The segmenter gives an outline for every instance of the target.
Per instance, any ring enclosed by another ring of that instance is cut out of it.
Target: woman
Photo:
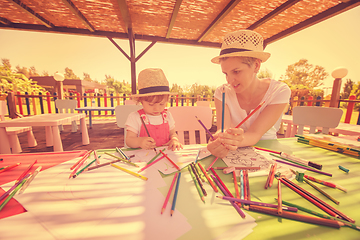
[[[261,79],[257,78],[257,74],[260,68],[262,62],[265,62],[271,54],[263,51],[263,39],[261,35],[253,31],[247,30],[241,30],[226,35],[222,44],[220,55],[210,60],[214,63],[220,64],[222,71],[225,75],[227,83],[217,88],[215,92],[215,102],[217,118],[217,132],[214,136],[214,140],[209,142],[207,148],[214,155],[221,158],[225,157],[230,150],[235,150],[239,147],[250,146],[255,144],[261,139],[276,139],[276,134],[277,130],[274,126],[281,116],[288,103],[291,92],[288,86],[284,83],[269,79]],[[238,128],[234,128],[255,109],[259,104],[263,104],[251,117]],[[223,92],[225,92],[224,125],[222,125],[222,104]],[[222,126],[224,127],[223,133]]]

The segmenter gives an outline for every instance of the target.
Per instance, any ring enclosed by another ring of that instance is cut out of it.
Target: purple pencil
[[[234,208],[235,208],[242,218],[245,218],[246,216],[244,212],[240,209],[239,205],[234,202],[235,201],[230,201],[230,202]],[[221,184],[220,183],[215,176],[211,175],[210,175],[213,179],[216,184],[217,184],[219,188],[223,193],[226,196],[228,196],[228,194]]]
[[[317,173],[326,175],[332,177],[332,174],[320,171],[315,169],[309,168],[299,165],[291,163],[277,159],[272,159],[275,160],[277,162],[283,163],[289,165],[300,168],[315,172]]]
[[[202,122],[200,119],[199,120],[197,116],[195,116],[198,121],[203,127],[209,135],[212,140],[214,140],[214,138],[212,134],[211,133]]]

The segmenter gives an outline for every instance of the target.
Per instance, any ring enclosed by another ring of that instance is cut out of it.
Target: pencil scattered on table
[[[75,164],[70,167],[70,170],[72,170],[76,167],[79,165],[77,164],[79,164],[87,159],[93,151],[94,150],[91,150],[87,152],[82,156],[82,158],[78,160]]]
[[[210,167],[211,169],[214,164],[218,159],[218,158],[217,156],[214,160],[209,166],[206,170],[207,171],[211,170],[210,169]]]
[[[193,180],[195,186],[197,190],[201,200],[205,203],[205,198],[203,193],[195,176],[189,164],[188,166],[188,170]]]
[[[124,158],[119,157],[113,154],[106,152],[104,153],[112,157],[116,158],[121,161],[125,163],[129,164],[136,167],[140,167],[138,165],[132,162],[131,162],[128,160]]]
[[[161,213],[162,215],[165,210],[168,202],[170,198],[170,196],[172,192],[173,187],[175,183],[178,173],[177,171],[174,176],[170,186],[167,194],[165,199],[161,210]]]
[[[164,156],[168,159],[173,166],[179,171],[182,170],[166,155],[168,154],[166,154],[161,150],[159,150],[163,155]]]
[[[188,165],[190,166],[193,173],[200,187],[201,191],[202,191],[204,196],[207,196],[207,194],[206,190],[205,190],[201,180],[200,179],[199,175],[198,174],[194,165],[192,164]]]
[[[19,184],[9,195],[1,204],[0,207],[0,212],[4,207],[13,197],[26,181],[25,177],[22,181],[19,181]]]
[[[148,178],[132,171],[122,167],[115,164],[109,164],[112,166],[116,168],[129,174],[139,178],[145,181],[149,180],[148,179]]]
[[[127,154],[123,151],[122,150],[121,148],[116,147],[116,151],[120,154],[125,158],[130,161],[130,157],[126,155]]]
[[[22,194],[30,184],[40,171],[41,171],[42,167],[43,166],[39,166],[29,177],[23,185],[19,191],[19,194]]]
[[[37,163],[37,160],[36,160],[31,164],[30,164],[26,170],[21,174],[15,182],[17,182],[21,180],[28,172],[29,174],[29,172],[33,166]]]
[[[197,163],[205,176],[208,181],[215,192],[218,192],[218,190],[216,186],[209,176],[208,174],[203,167],[199,161],[198,163]]]
[[[181,174],[181,172],[179,172],[177,179],[176,185],[174,193],[172,205],[170,215],[171,213],[171,217],[174,214],[176,202],[178,194],[180,182]]]
[[[270,168],[268,175],[268,177],[265,184],[264,188],[266,189],[272,186],[272,184],[274,177],[277,165],[276,163],[273,163]]]
[[[6,166],[2,169],[1,168],[0,173],[7,171],[20,165],[22,163],[17,163],[12,165]]]

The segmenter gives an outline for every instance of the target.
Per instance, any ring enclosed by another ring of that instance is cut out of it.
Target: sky
[[[29,67],[34,66],[40,74],[45,70],[51,75],[57,71],[64,73],[66,67],[72,69],[76,75],[82,79],[84,73],[88,73],[93,80],[103,81],[106,74],[111,76],[116,80],[131,83],[130,63],[124,55],[106,38],[25,31],[0,29],[0,58],[9,59],[12,66]],[[304,57],[310,64],[322,66],[329,75],[322,87],[326,94],[331,92],[331,87],[334,80],[331,76],[331,72],[338,67],[344,67],[348,68],[348,74],[345,78],[356,82],[360,81],[360,24],[360,6],[289,36],[268,45],[264,51],[271,52],[271,57],[262,65],[261,69],[271,72],[274,79],[278,79],[285,74],[287,66],[295,63]],[[136,64],[137,75],[144,68],[162,68],[171,86],[174,82],[183,87],[190,86],[195,83],[202,85],[218,86],[226,82],[225,78],[219,65],[211,63],[211,59],[219,54],[220,49],[203,47],[197,47],[164,43],[156,43]],[[151,42],[136,41],[136,55],[140,54]],[[114,39],[129,56],[129,45],[127,40]]]

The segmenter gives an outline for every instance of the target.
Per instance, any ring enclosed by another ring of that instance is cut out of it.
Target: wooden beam
[[[132,29],[132,23],[128,7],[126,1],[127,0],[117,0],[122,17],[125,24],[125,30],[128,31],[128,29]]]
[[[264,40],[264,45],[266,45],[279,40],[302,30],[309,27],[335,16],[351,9],[360,5],[360,0],[352,0],[345,3],[341,3],[318,14],[310,18],[291,27],[279,33],[274,35],[271,37]]]
[[[227,5],[213,21],[200,36],[197,41],[199,42],[203,41],[203,40],[221,21],[227,15],[232,11],[241,0],[231,0]]]
[[[131,28],[129,28],[128,31],[129,39],[130,51],[130,55],[131,73],[131,80],[132,94],[136,94],[136,63],[135,58],[136,60],[135,53],[135,40],[134,35]]]
[[[131,60],[127,53],[110,37],[107,37],[114,45],[117,49],[121,51],[121,52],[129,61]]]
[[[149,49],[155,45],[156,41],[153,41],[148,47],[141,52],[141,54],[136,57],[135,62],[137,62]]]
[[[5,18],[1,17],[0,18],[0,23],[7,25],[10,25],[12,22]]]
[[[175,4],[174,9],[172,13],[172,14],[169,26],[168,25],[168,30],[165,38],[170,38],[170,35],[175,22],[179,11],[180,5],[181,7],[182,0],[177,0]]]
[[[265,23],[278,15],[302,0],[288,0],[288,1],[284,3],[278,7],[276,9],[265,16],[247,28],[250,30],[254,30],[256,28],[257,28]]]
[[[40,22],[48,28],[53,28],[54,26],[51,22],[41,16],[26,5],[19,0],[8,0],[10,1],[17,7],[25,12],[35,19]]]
[[[71,0],[62,0],[65,5],[71,10],[80,21],[84,24],[86,28],[92,32],[96,31],[95,30],[95,29],[85,17],[81,12],[74,4]]]

